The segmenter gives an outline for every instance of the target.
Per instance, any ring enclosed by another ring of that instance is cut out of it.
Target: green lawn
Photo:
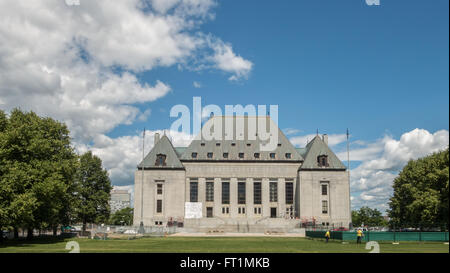
[[[132,240],[122,239],[97,240],[87,239],[75,239],[79,244],[81,253],[106,252],[157,252],[161,253],[180,252],[217,252],[221,253],[232,252],[246,252],[253,253],[257,252],[298,253],[366,253],[370,251],[365,249],[365,244],[357,245],[353,242],[343,245],[341,241],[330,241],[327,245],[322,239],[314,239],[286,237],[168,237],[161,237],[157,238],[141,238]],[[36,252],[41,253],[70,252],[65,249],[65,244],[73,239],[50,239],[38,238],[30,242],[23,240],[12,240],[0,246],[0,253]],[[414,242],[401,242],[397,246],[387,242],[379,244],[381,253],[449,253],[449,246],[441,242],[428,242],[424,243]]]

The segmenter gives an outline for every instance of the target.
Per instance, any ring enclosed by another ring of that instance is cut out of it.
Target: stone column
[[[252,218],[254,217],[254,213],[253,208],[254,208],[253,201],[253,179],[251,178],[247,178],[246,181],[246,214],[247,218]]]
[[[279,178],[278,181],[278,216],[284,218],[284,217],[286,213],[286,209],[285,190],[285,179],[283,178]]]
[[[270,212],[269,185],[269,179],[267,178],[262,178],[262,217],[270,217]]]
[[[231,178],[230,181],[230,217],[233,218],[238,217],[237,204],[237,178]]]
[[[221,178],[215,178],[214,181],[214,217],[222,217],[222,210],[221,189],[222,185],[221,182]]]

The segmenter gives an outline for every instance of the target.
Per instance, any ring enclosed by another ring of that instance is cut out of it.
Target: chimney
[[[328,135],[326,134],[324,134],[322,138],[325,144],[328,145]]]
[[[159,133],[155,133],[154,138],[154,146],[160,139],[160,134]]]

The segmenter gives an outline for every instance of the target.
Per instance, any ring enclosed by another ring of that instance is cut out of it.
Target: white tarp
[[[185,202],[185,218],[187,219],[191,219],[202,218],[202,203],[200,202]]]

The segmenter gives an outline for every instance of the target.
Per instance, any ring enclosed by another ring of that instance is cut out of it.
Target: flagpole
[[[349,131],[347,127],[347,162],[348,181],[349,198],[349,202],[350,222],[349,228],[353,227],[352,226],[352,215],[351,202],[350,185],[350,168],[349,151]]]
[[[141,215],[140,215],[141,220],[140,222],[139,233],[144,234],[145,230],[144,228],[143,217],[143,193],[144,175],[144,159],[145,153],[144,155],[145,143],[145,127],[143,132],[142,151],[142,164],[141,168],[142,172],[141,189],[141,204],[140,209]]]

